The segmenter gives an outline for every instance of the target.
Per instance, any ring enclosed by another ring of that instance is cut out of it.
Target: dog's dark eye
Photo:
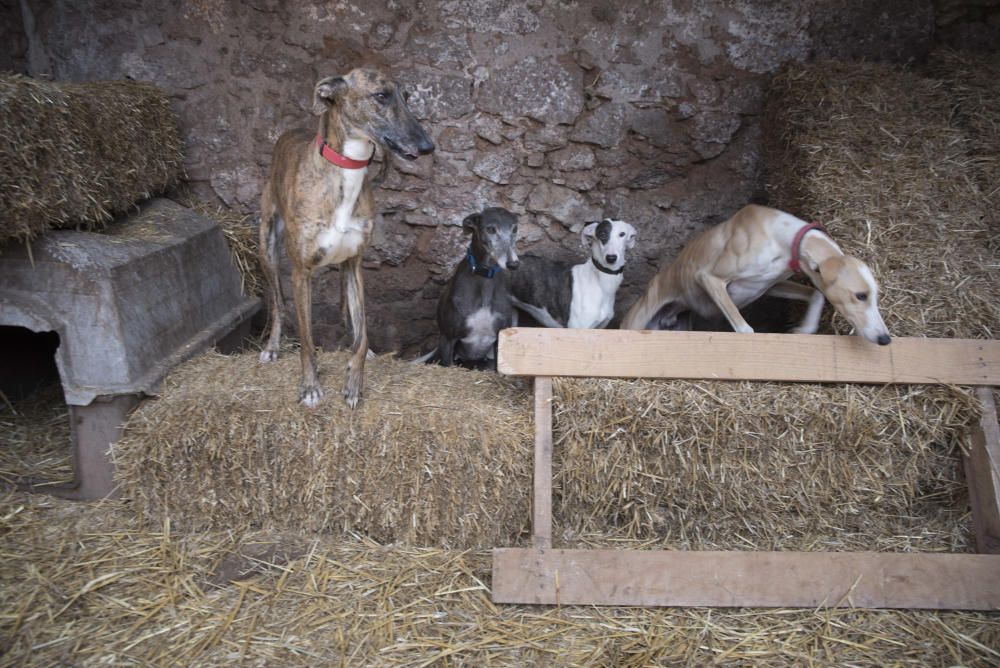
[[[859,293],[855,293],[855,296],[858,300],[863,301],[867,301],[868,297],[868,294],[863,292],[857,292]]]
[[[623,232],[622,232],[618,235],[621,237],[625,237],[625,233]]]
[[[384,91],[379,91],[375,93],[374,92],[373,96],[378,103],[382,104],[387,104],[392,96],[388,92]]]

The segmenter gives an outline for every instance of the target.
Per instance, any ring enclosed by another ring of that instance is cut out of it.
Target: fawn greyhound
[[[878,286],[869,267],[856,258],[844,254],[835,242],[817,225],[807,223],[790,214],[763,206],[749,205],[728,220],[703,232],[687,245],[674,262],[660,271],[622,321],[621,329],[651,329],[672,327],[682,312],[693,311],[704,317],[715,316],[720,310],[736,332],[753,332],[738,310],[765,294],[809,302],[807,313],[795,332],[811,334],[817,330],[825,296],[862,337],[873,343],[886,346],[891,340],[877,306]],[[787,280],[801,270],[817,289]]]
[[[314,86],[313,112],[320,117],[318,131],[294,130],[284,133],[275,144],[270,174],[261,198],[260,251],[270,288],[271,320],[269,341],[259,357],[263,363],[277,359],[280,339],[282,299],[278,269],[278,241],[282,232],[291,264],[302,371],[299,399],[305,406],[314,407],[324,396],[319,382],[311,326],[311,276],[317,268],[331,264],[341,265],[341,295],[346,297],[353,333],[353,346],[343,393],[348,405],[354,409],[362,395],[364,362],[368,351],[362,272],[362,255],[369,244],[375,211],[367,170],[377,143],[409,161],[433,151],[435,146],[409,110],[399,86],[380,72],[356,68],[346,75],[324,78]]]

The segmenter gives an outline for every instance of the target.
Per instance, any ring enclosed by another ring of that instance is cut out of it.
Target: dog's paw
[[[363,382],[361,374],[354,374],[349,372],[342,394],[348,406],[353,409],[357,406],[361,398],[362,392],[362,386]]]
[[[345,386],[343,394],[346,404],[352,409],[356,408],[361,398],[361,393],[359,389],[353,391]]]
[[[747,325],[743,325],[734,330],[740,333],[752,334],[755,330],[751,326]]]
[[[262,350],[259,356],[259,361],[262,363],[267,363],[275,361],[278,359],[278,350],[273,350],[266,349]]]
[[[371,359],[375,359],[376,355],[373,351],[369,348],[366,353],[366,359],[371,360]]]
[[[817,327],[799,326],[790,330],[790,333],[797,334],[804,334],[808,335],[815,334],[818,328]]]
[[[299,402],[307,407],[312,408],[319,404],[323,398],[324,394],[322,390],[318,385],[313,387],[303,388],[300,392]]]

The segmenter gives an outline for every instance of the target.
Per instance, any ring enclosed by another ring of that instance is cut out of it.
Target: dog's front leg
[[[738,308],[732,300],[728,292],[726,282],[706,271],[699,271],[695,276],[695,280],[706,292],[727,319],[735,332],[746,333],[754,333],[753,328],[745,321]]]
[[[294,297],[300,341],[300,354],[302,370],[299,401],[308,407],[315,407],[323,397],[323,392],[318,381],[318,373],[315,357],[315,352],[311,329],[311,284],[312,274],[311,270],[300,268],[293,264],[292,278],[294,287]]]
[[[360,254],[346,260],[342,269],[346,274],[346,293],[353,333],[352,355],[348,365],[346,383],[343,392],[347,404],[352,408],[356,407],[362,395],[364,366],[368,351],[362,270],[362,258]]]
[[[776,284],[769,289],[766,294],[772,296],[800,301],[805,301],[809,304],[806,313],[798,327],[791,330],[792,333],[813,334],[818,330],[819,321],[825,301],[824,295],[818,290],[802,284],[786,280]]]

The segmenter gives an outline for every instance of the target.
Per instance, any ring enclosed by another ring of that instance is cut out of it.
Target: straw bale
[[[182,140],[166,94],[151,84],[133,81],[111,81],[87,83],[57,83],[41,81],[18,75],[4,75],[0,77],[0,211],[4,212],[0,227],[0,244],[12,239],[28,240],[52,227],[98,228],[116,215],[127,211],[132,205],[175,184],[182,174]]]
[[[703,383],[564,379],[556,381],[555,445],[555,522],[560,546],[616,545],[628,540],[649,548],[968,551],[970,542],[965,491],[959,468],[960,449],[978,410],[967,392],[954,388],[830,386],[708,382]],[[286,354],[276,365],[260,365],[253,353],[229,358],[211,353],[188,363],[168,377],[160,398],[142,407],[128,422],[126,437],[115,449],[120,481],[139,514],[156,525],[166,517],[186,530],[247,524],[341,534],[359,533],[383,542],[464,548],[523,544],[528,530],[531,463],[531,397],[526,383],[490,374],[409,364],[383,356],[370,362],[365,405],[354,415],[336,397],[346,355],[323,354],[328,402],[320,411],[303,410],[295,401],[299,370],[297,355]]]
[[[953,117],[954,98],[942,82],[899,67],[881,64],[826,62],[790,65],[774,77],[765,112],[765,159],[768,193],[773,205],[824,224],[845,251],[859,256],[871,265],[883,289],[879,305],[893,335],[995,339],[1000,333],[1000,282],[997,278],[1000,250],[995,227],[990,227],[988,202],[977,183],[972,139]],[[848,332],[848,324],[836,315],[828,330]]]
[[[168,524],[150,528],[138,521],[123,502],[77,504],[36,495],[12,494],[0,498],[0,624],[1,664],[31,666],[78,665],[317,666],[562,666],[737,665],[758,666],[845,665],[870,667],[947,665],[988,666],[1000,663],[1000,616],[994,613],[870,610],[651,609],[610,607],[492,605],[489,553],[379,545],[362,540],[261,531],[218,531],[180,535]]]
[[[297,403],[300,363],[297,354],[287,354],[274,364],[260,364],[255,353],[236,356],[203,355],[178,368],[165,382],[159,399],[145,403],[129,420],[126,435],[114,449],[121,485],[140,515],[159,523],[166,516],[189,530],[254,525],[368,535],[378,541],[444,546],[481,547],[513,543],[526,530],[531,473],[530,396],[520,381],[482,373],[401,362],[386,356],[367,361],[364,405],[352,413],[339,397],[347,353],[320,354],[322,377],[328,398],[318,410],[307,410]]]
[[[978,413],[972,394],[956,388],[923,386],[884,386],[556,379],[554,421],[556,425],[554,526],[560,543],[615,546],[639,542],[643,548],[835,551],[869,550],[962,552],[971,550],[967,494],[960,467],[961,448]]]

